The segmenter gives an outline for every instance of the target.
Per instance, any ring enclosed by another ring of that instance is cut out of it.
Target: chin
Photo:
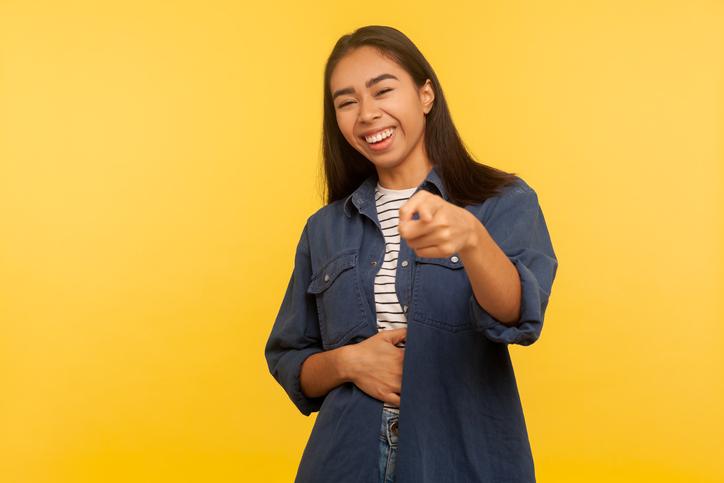
[[[395,160],[384,162],[379,162],[375,163],[373,162],[377,168],[388,169],[393,169],[398,167],[402,165],[403,161],[399,159],[395,159]]]

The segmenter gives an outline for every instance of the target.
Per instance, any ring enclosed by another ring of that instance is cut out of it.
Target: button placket
[[[416,255],[413,249],[407,244],[405,240],[401,240],[400,251],[400,255],[402,259],[400,265],[405,270],[399,270],[400,284],[400,289],[398,293],[404,314],[409,319],[413,302],[413,280],[417,265],[414,263]]]

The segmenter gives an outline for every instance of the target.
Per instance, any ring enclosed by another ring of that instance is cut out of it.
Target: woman
[[[369,25],[339,39],[326,64],[324,90],[323,154],[328,203],[308,218],[297,246],[294,269],[264,352],[270,371],[303,415],[319,412],[298,468],[296,482],[374,482],[423,483],[483,481],[535,482],[533,459],[507,344],[530,345],[538,338],[558,264],[535,191],[518,176],[475,162],[459,139],[435,72],[412,42],[396,28]]]

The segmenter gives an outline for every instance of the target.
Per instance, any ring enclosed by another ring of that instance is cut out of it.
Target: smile
[[[388,128],[371,136],[365,136],[364,138],[367,142],[371,144],[379,142],[391,136],[395,128]]]

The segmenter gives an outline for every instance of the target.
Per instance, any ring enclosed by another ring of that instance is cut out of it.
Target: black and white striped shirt
[[[374,284],[377,325],[379,331],[407,327],[407,319],[397,297],[395,289],[395,280],[400,248],[400,236],[398,231],[399,219],[399,209],[414,193],[417,189],[416,187],[400,190],[395,190],[382,187],[378,182],[375,189],[375,196],[378,219],[385,239],[385,253],[382,265],[376,275]],[[384,403],[384,407],[399,411],[399,407]],[[404,348],[405,344],[403,340],[396,346]]]

